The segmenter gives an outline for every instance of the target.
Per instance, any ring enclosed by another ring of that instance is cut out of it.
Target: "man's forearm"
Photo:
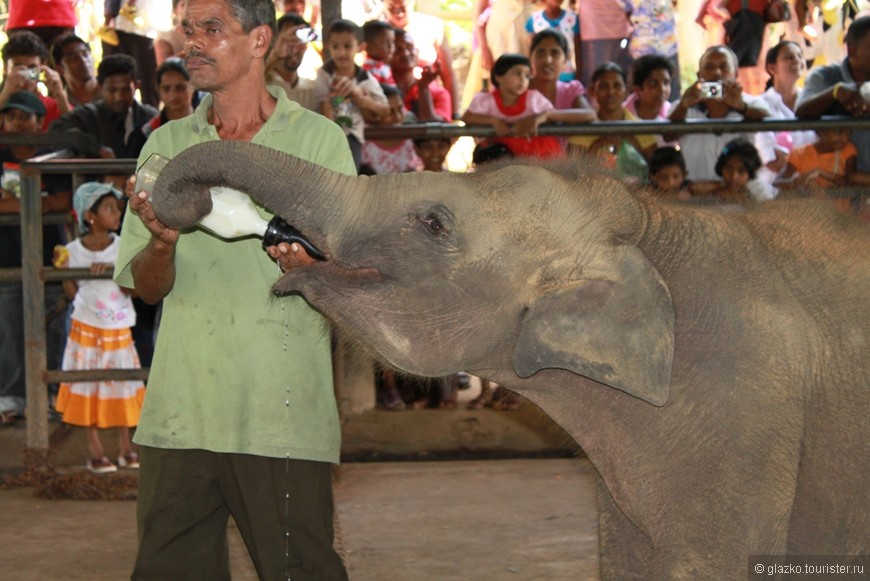
[[[795,116],[799,118],[816,118],[822,116],[836,101],[833,94],[834,89],[831,87],[811,97],[804,99],[796,109]]]
[[[135,288],[142,300],[149,304],[155,304],[165,297],[173,289],[176,273],[174,261],[176,244],[170,245],[152,238],[143,250],[133,260],[131,267]]]

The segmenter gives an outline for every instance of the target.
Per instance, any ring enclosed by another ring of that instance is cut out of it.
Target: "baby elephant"
[[[869,227],[816,201],[771,202],[739,213],[724,213],[637,197],[606,176],[576,166],[509,165],[468,174],[407,174],[357,178],[342,176],[278,152],[248,143],[210,142],[184,151],[163,171],[152,196],[160,220],[173,227],[193,226],[211,208],[208,187],[221,184],[245,192],[296,227],[327,259],[286,272],[273,288],[276,293],[301,292],[313,305],[397,367],[414,374],[437,376],[465,369],[483,375],[530,398],[578,441],[598,471],[602,579],[746,579],[749,555],[854,555],[870,553],[870,239]]]

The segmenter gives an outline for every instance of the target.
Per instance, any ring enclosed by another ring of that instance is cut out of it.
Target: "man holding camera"
[[[733,51],[724,45],[717,45],[707,49],[700,59],[698,75],[699,81],[690,86],[683,94],[680,100],[670,110],[669,121],[684,121],[688,119],[744,119],[759,120],[771,115],[771,111],[763,99],[744,93],[737,79],[737,58]],[[693,181],[719,181],[714,169],[723,147],[731,140],[742,136],[754,143],[756,137],[752,134],[721,133],[715,134],[682,134],[679,139],[689,176]],[[674,140],[675,135],[665,135],[665,140]],[[772,160],[761,160],[765,163]]]
[[[5,74],[0,92],[0,107],[4,106],[12,94],[21,91],[25,91],[35,94],[41,101],[45,109],[45,114],[41,130],[45,131],[53,121],[71,109],[59,74],[46,64],[49,50],[37,35],[26,30],[12,33],[1,51]],[[44,82],[50,96],[43,96],[38,90],[38,84],[40,81]]]
[[[847,55],[841,62],[815,68],[806,78],[803,92],[798,99],[795,111],[797,118],[816,118],[826,115],[846,115],[861,119],[870,118],[870,105],[863,95],[862,85],[870,81],[870,17],[865,16],[854,20],[848,29],[845,39]],[[851,139],[858,151],[857,168],[858,172],[870,172],[870,130],[857,130],[852,132]]]
[[[315,95],[315,84],[313,79],[303,77],[299,75],[298,70],[308,50],[308,42],[314,38],[314,33],[302,16],[294,13],[287,13],[277,20],[278,35],[275,41],[275,45],[268,58],[266,66],[266,81],[268,85],[276,85],[282,88],[290,99],[297,102],[308,110],[319,112]]]

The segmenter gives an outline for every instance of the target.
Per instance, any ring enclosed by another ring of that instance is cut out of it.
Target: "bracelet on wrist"
[[[834,99],[834,100],[838,100],[838,98],[839,92],[843,85],[843,82],[837,82],[833,87],[832,95]]]

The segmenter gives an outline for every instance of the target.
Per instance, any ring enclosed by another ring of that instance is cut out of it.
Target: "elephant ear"
[[[668,401],[674,348],[674,313],[669,291],[658,272],[637,247],[631,246],[617,246],[583,269],[583,278],[547,291],[536,300],[525,316],[513,357],[515,372],[522,377],[528,377],[540,370],[550,368],[565,369],[615,388],[657,406],[664,405]]]

